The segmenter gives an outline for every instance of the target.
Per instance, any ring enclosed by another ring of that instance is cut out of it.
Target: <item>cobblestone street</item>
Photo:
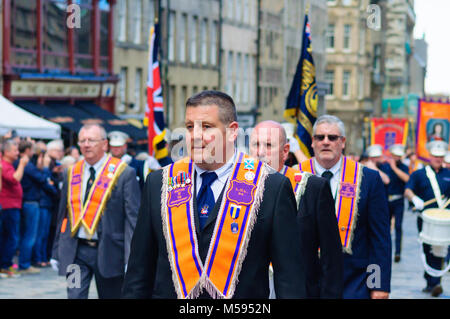
[[[436,299],[421,291],[425,285],[425,281],[423,277],[423,266],[420,257],[420,245],[417,239],[416,216],[410,212],[405,212],[403,228],[404,229],[403,248],[402,258],[400,262],[392,264],[391,299],[418,299],[431,298]],[[58,276],[50,267],[41,269],[41,273],[33,275],[24,275],[18,278],[0,279],[0,299],[66,299],[65,279]],[[450,273],[447,273],[442,280],[442,285],[445,291],[438,299],[450,299]],[[97,298],[94,279],[90,288],[89,298]]]

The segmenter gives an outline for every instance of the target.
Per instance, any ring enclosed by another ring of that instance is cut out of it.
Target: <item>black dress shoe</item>
[[[394,263],[395,261],[396,263],[400,261],[401,257],[400,259],[400,255],[395,255],[394,259]]]
[[[439,284],[435,286],[434,286],[431,291],[431,296],[436,297],[437,297],[443,293],[443,289],[441,285]]]

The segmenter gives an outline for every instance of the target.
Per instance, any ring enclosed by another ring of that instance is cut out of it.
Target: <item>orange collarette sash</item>
[[[71,232],[72,237],[75,235],[81,224],[91,238],[94,234],[100,218],[106,206],[106,204],[117,181],[127,164],[119,159],[108,156],[91,188],[85,205],[83,205],[82,196],[82,186],[87,182],[83,180],[83,173],[85,164],[84,160],[80,161],[73,165],[68,170],[68,207]]]
[[[340,236],[344,252],[351,254],[351,244],[353,239],[353,235],[358,213],[358,205],[360,189],[360,185],[362,177],[362,171],[363,165],[346,157],[342,157],[342,163],[340,181],[338,187],[338,192],[335,201],[336,212]],[[314,174],[316,174],[316,170],[314,166],[314,160],[312,158],[303,162],[299,166],[300,170]]]
[[[217,217],[206,260],[203,264],[200,258],[194,217],[196,213],[193,207],[193,162],[186,158],[163,168],[163,186],[161,200],[161,211],[163,228],[172,274],[173,282],[178,298],[197,298],[204,288],[214,298],[231,298],[234,293],[241,268],[247,252],[247,248],[262,198],[264,187],[264,181],[268,174],[267,166],[261,162],[240,153],[225,187],[226,188]]]

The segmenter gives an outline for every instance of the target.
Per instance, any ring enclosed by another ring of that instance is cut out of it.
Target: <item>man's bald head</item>
[[[267,121],[263,121],[256,125],[252,132],[250,139],[250,154],[255,157],[266,163],[278,171],[281,170],[287,158],[289,151],[289,145],[287,142],[286,133],[284,128],[280,123],[269,120]]]

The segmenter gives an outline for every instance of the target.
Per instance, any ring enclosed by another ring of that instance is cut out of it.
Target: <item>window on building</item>
[[[109,34],[110,32],[109,27],[110,9],[110,5],[108,0],[102,0],[99,2],[100,16],[100,65],[101,73],[105,74],[108,73],[109,59],[110,59],[109,54]]]
[[[176,14],[173,10],[169,12],[168,41],[168,57],[169,61],[174,61],[175,59],[176,37],[175,39],[176,21]]]
[[[227,11],[228,15],[227,15],[229,19],[233,19],[234,13],[234,1],[236,0],[228,0],[227,3]]]
[[[218,44],[217,38],[218,30],[218,23],[215,21],[212,22],[211,35],[211,39],[210,44],[211,42],[210,57],[210,61],[211,65],[215,66],[217,64]]]
[[[345,6],[347,6],[351,5],[352,0],[342,0],[342,4]]]
[[[142,83],[143,73],[141,68],[137,68],[136,71],[135,77],[134,98],[135,102],[134,109],[136,111],[140,111],[142,106]]]
[[[179,46],[179,60],[182,62],[186,62],[186,47],[188,30],[187,27],[188,27],[187,18],[187,14],[182,14],[181,19],[181,28]]]
[[[226,91],[230,96],[234,96],[233,85],[233,52],[229,50],[228,54],[226,68]]]
[[[250,19],[249,12],[249,0],[243,0],[243,21],[245,24],[249,24]]]
[[[344,37],[343,46],[344,50],[350,50],[351,29],[352,29],[351,25],[349,24],[345,24],[344,27]]]
[[[332,70],[327,70],[325,74],[325,80],[329,85],[329,90],[327,93],[327,95],[333,96],[334,94],[334,76],[335,78],[334,71]]]
[[[334,49],[335,27],[335,25],[333,24],[328,24],[326,31],[326,44],[328,49]]]
[[[142,0],[135,0],[135,7],[133,20],[134,26],[133,42],[136,44],[141,44],[142,42],[142,20],[143,16],[142,15],[143,9],[143,5]]]
[[[43,2],[43,14],[45,18],[43,21],[43,39],[42,44],[44,69],[57,69],[68,72],[69,70],[68,47],[68,35],[66,31],[66,0],[48,0]]]
[[[119,88],[119,94],[120,102],[118,107],[118,111],[121,112],[125,112],[127,104],[127,89],[128,85],[127,76],[127,67],[123,67],[120,69]]]
[[[343,74],[342,94],[343,97],[349,97],[350,95],[350,80],[351,72],[349,71],[344,71]]]
[[[166,120],[166,122],[173,123],[175,119],[174,120],[174,115],[179,112],[176,112],[177,105],[176,100],[176,87],[175,85],[171,85],[169,89],[169,96],[170,96],[168,105],[169,111],[165,113],[167,114],[168,112],[169,116],[169,121]]]
[[[381,58],[381,44],[375,44],[374,47],[374,53],[373,66],[373,70],[374,74],[379,74],[381,70],[380,64]]]
[[[235,5],[235,17],[234,17],[236,21],[241,22],[242,18],[241,19],[242,11],[242,0],[236,0]]]
[[[118,20],[118,40],[122,42],[126,41],[127,37],[127,0],[119,0],[117,4]]]
[[[93,73],[97,71],[101,74],[109,73],[110,61],[110,0],[72,0],[71,4],[79,6],[79,16],[74,17],[74,12],[66,12],[68,0],[43,0],[39,1],[19,0],[10,0],[10,12],[5,13],[10,15],[11,25],[6,27],[10,30],[10,44],[3,49],[9,49],[10,60],[6,62],[15,71],[20,72],[25,71],[59,73]],[[94,16],[94,4],[99,10],[100,15]],[[116,4],[122,7],[127,2],[121,1]],[[94,59],[100,63],[94,66]],[[95,30],[98,25],[100,30]],[[40,43],[36,42],[40,39]]]
[[[202,19],[201,23],[200,38],[201,49],[200,54],[200,60],[202,65],[207,65],[208,60],[207,47],[208,49],[207,34],[207,27],[208,23],[207,19]]]
[[[198,22],[198,17],[194,16],[193,18],[193,22],[190,29],[190,37],[191,35],[190,42],[190,62],[194,64],[197,63],[197,42]]]
[[[91,38],[92,30],[93,26],[92,22],[93,18],[93,13],[92,0],[88,0],[84,1],[79,0],[77,4],[80,6],[80,28],[74,29],[74,50],[75,64],[80,71],[88,71],[93,68],[92,47],[93,42]]]
[[[243,74],[241,67],[241,53],[237,53],[236,58],[236,66],[235,79],[234,84],[235,82],[235,88],[234,95],[236,103],[240,103],[241,102],[241,98],[242,78],[242,72]]]
[[[183,106],[185,105],[188,98],[188,91],[187,86],[182,86],[181,91],[181,105]]]
[[[249,86],[250,102],[252,106],[256,104],[256,74],[255,70],[256,66],[256,57],[252,55],[250,58],[249,69]]]
[[[242,77],[243,75],[242,101],[244,104],[248,104],[249,100],[249,76],[250,72],[249,65],[249,55],[245,53],[243,63]]]

